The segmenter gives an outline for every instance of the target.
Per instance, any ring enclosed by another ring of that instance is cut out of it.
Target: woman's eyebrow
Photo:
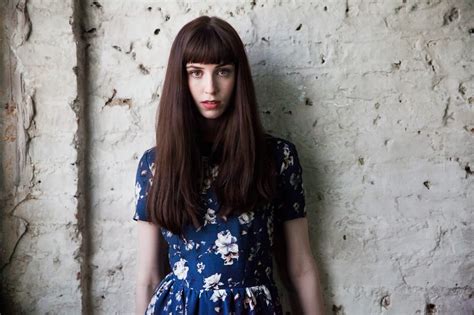
[[[199,69],[203,69],[205,68],[194,65],[190,64],[192,65],[187,65],[186,68],[194,68]],[[216,68],[220,68],[225,66],[229,66],[233,64],[227,63],[229,64],[220,64],[216,66]]]

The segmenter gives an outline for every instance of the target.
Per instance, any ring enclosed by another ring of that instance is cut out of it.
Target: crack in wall
[[[6,267],[10,264],[22,237],[26,234],[28,226],[28,222],[24,219],[14,215],[13,214],[16,208],[22,204],[30,199],[28,196],[19,202],[11,211],[6,211],[8,212],[7,216],[2,218],[1,225],[2,227],[0,237],[0,242],[2,245],[0,248],[0,276]]]
[[[15,216],[15,220],[9,220],[5,218],[2,221],[2,235],[1,239],[2,247],[0,251],[1,255],[0,266],[0,275],[2,275],[4,271],[11,263],[14,255],[21,240],[28,230],[28,222],[21,218]],[[4,235],[8,235],[10,242],[5,244],[4,245],[3,238]]]
[[[394,260],[396,261],[400,275],[402,281],[405,286],[409,286],[406,280],[405,274],[403,273],[401,264],[400,263],[399,259]]]
[[[449,97],[446,104],[443,114],[442,120],[443,122],[443,126],[447,126],[448,122],[449,119],[454,120],[455,120],[453,116],[454,114],[453,112],[449,112],[451,98]]]
[[[78,206],[76,216],[78,221],[76,232],[78,238],[81,241],[79,250],[75,252],[74,257],[80,264],[80,271],[77,276],[80,282],[81,302],[82,314],[92,314],[91,280],[92,280],[90,263],[91,251],[91,232],[89,229],[91,225],[90,214],[90,196],[88,188],[90,186],[89,177],[89,157],[86,150],[89,146],[89,120],[87,115],[88,111],[88,79],[89,75],[88,56],[88,35],[86,29],[87,15],[84,1],[76,0],[73,3],[72,29],[76,44],[76,60],[77,64],[75,68],[77,91],[77,96],[70,105],[76,116],[76,120],[78,124],[78,128],[74,138],[74,145],[77,152],[77,160],[75,164],[78,172],[78,178],[77,191],[75,195],[78,201]]]

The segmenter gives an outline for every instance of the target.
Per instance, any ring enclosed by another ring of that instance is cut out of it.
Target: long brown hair
[[[219,118],[220,122],[212,148],[212,156],[217,156],[219,161],[218,175],[213,184],[220,205],[219,216],[227,216],[252,210],[273,198],[276,190],[276,182],[272,154],[260,120],[252,77],[244,46],[239,36],[232,26],[220,18],[215,17],[201,16],[184,25],[177,35],[172,45],[158,111],[156,130],[155,172],[149,194],[147,207],[149,216],[153,222],[176,234],[182,234],[186,225],[191,224],[198,228],[203,222],[203,211],[200,200],[200,192],[203,175],[201,149],[202,140],[199,131],[197,119],[200,114],[195,105],[188,87],[186,63],[222,64],[235,64],[235,84],[228,108]]]

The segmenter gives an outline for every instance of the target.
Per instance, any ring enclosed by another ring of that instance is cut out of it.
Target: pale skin
[[[199,120],[204,136],[204,140],[214,140],[216,127],[219,123],[219,119],[227,108],[235,85],[235,66],[231,64],[211,64],[189,63],[185,66],[188,74],[188,86],[194,101],[201,115]],[[216,100],[221,102],[215,109],[208,109],[201,103],[208,100]]]
[[[278,268],[285,268],[289,276],[290,284],[295,295],[292,304],[293,314],[308,314],[321,315],[325,314],[322,291],[318,269],[313,256],[310,244],[308,229],[308,222],[306,217],[283,222],[283,235],[285,247],[286,260],[280,261],[277,258],[277,264]]]
[[[324,315],[324,303],[318,270],[311,249],[308,230],[308,220],[304,217],[283,222],[283,235],[286,260],[277,258],[277,264],[279,268],[285,268],[285,272],[289,275],[290,285],[295,296],[294,305],[294,314],[305,314]],[[212,140],[214,136],[213,131],[220,117],[227,107],[232,94],[235,83],[235,69],[232,64],[224,65],[187,63],[188,85],[197,107],[203,118],[201,123],[206,140]],[[154,289],[166,274],[168,261],[167,250],[167,245],[157,225],[142,221],[137,221],[138,235],[136,302],[136,314],[144,314]],[[216,108],[208,109],[201,102],[207,100],[217,100],[221,102]]]
[[[166,264],[168,264],[167,257],[167,244],[160,232],[158,225],[144,221],[137,221],[138,237],[137,264],[137,275],[135,301],[135,313],[143,315],[150,300],[154,289],[164,277],[166,275],[165,268]]]

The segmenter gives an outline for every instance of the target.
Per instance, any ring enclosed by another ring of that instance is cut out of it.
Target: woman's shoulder
[[[283,181],[289,181],[292,176],[296,176],[301,173],[301,167],[297,150],[295,144],[287,139],[267,134],[266,133],[267,140],[271,149],[274,159],[276,162],[278,170],[278,174],[283,178]]]
[[[267,143],[269,147],[273,150],[274,154],[281,156],[285,154],[285,152],[292,152],[296,151],[296,147],[295,147],[294,143],[284,138],[273,135],[269,133],[266,133],[265,136],[266,143]]]
[[[154,147],[150,147],[144,151],[143,155],[146,155],[148,157],[153,157],[154,159],[156,152],[156,146],[152,146]]]
[[[142,169],[145,168],[152,168],[154,164],[156,153],[156,146],[152,146],[154,147],[147,148],[143,153],[140,159],[140,166]]]

